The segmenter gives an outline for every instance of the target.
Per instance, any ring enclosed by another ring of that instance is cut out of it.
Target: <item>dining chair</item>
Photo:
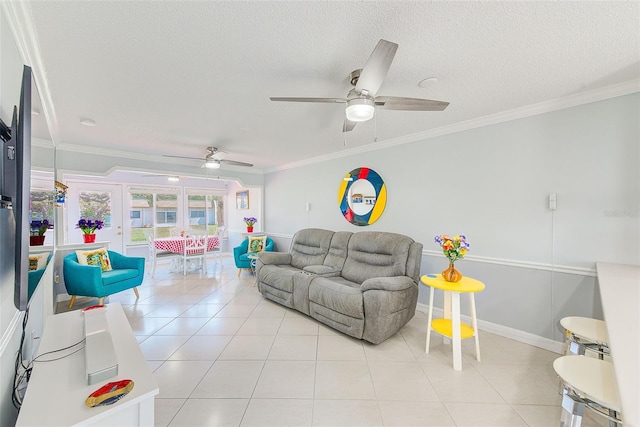
[[[157,261],[159,259],[171,258],[175,258],[179,256],[179,254],[173,252],[165,251],[160,251],[155,248],[153,233],[149,232],[145,233],[147,238],[149,257],[152,264],[152,268],[151,277],[154,277]]]
[[[223,241],[226,237],[226,227],[224,226],[219,226],[216,230],[216,236],[218,239],[218,245],[211,250],[210,252],[212,252],[214,256],[214,259],[220,260],[220,256],[222,251],[222,247]]]
[[[204,272],[207,273],[206,257],[206,253],[208,241],[208,237],[205,233],[204,235],[192,235],[185,237],[183,257],[182,259],[183,263],[183,274],[186,275],[187,269],[187,263],[193,261],[199,261],[198,265],[202,267]]]

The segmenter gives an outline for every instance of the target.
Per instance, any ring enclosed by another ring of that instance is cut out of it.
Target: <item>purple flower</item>
[[[52,227],[51,226],[48,220],[44,219],[45,220],[35,220],[31,221],[30,227],[31,229],[31,235],[37,236],[41,236],[44,235],[48,228]]]
[[[76,228],[81,229],[84,234],[93,234],[97,230],[101,230],[104,226],[104,222],[100,220],[89,220],[82,218],[77,222]]]

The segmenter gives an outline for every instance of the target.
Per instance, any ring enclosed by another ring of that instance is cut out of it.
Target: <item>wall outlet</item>
[[[556,210],[557,208],[557,194],[555,193],[550,193],[548,199],[548,205],[550,210]]]

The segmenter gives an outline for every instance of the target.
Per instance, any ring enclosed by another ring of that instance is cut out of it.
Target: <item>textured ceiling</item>
[[[57,144],[107,148],[145,154],[204,157],[206,146],[215,145],[228,152],[230,159],[253,163],[259,168],[267,169],[374,143],[386,141],[522,107],[640,79],[640,2],[423,2],[299,1],[255,2],[221,1],[49,1],[30,2],[31,17],[55,114],[52,130]],[[345,97],[350,87],[347,77],[352,70],[362,67],[381,37],[400,46],[379,94],[435,99],[451,102],[444,112],[377,111],[376,119],[359,125],[345,137],[341,130],[345,107],[334,104],[274,103],[269,96]],[[426,88],[417,87],[420,79],[437,76],[439,82]],[[93,118],[98,126],[83,127],[80,118]]]

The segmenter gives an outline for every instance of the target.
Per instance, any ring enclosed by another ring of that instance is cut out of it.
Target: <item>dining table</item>
[[[154,246],[157,251],[170,252],[179,255],[184,255],[185,249],[185,241],[190,236],[176,236],[174,237],[160,238],[154,239]],[[201,267],[200,259],[196,264],[192,264],[189,260],[184,260],[183,257],[174,257],[171,264],[169,271],[174,272],[178,272],[183,270],[183,261],[189,261],[190,268],[193,269]],[[207,248],[206,252],[212,251],[220,245],[219,237],[215,235],[209,235],[207,238]],[[187,249],[187,255],[196,255],[197,249]]]
[[[185,241],[189,236],[182,237],[180,236],[174,236],[176,237],[158,238],[154,240],[154,246],[157,251],[164,251],[179,254],[184,254],[185,246]],[[207,252],[211,251],[219,246],[220,242],[218,236],[214,235],[209,235],[207,239]],[[191,253],[187,249],[187,254],[192,255],[196,252],[195,248]]]

